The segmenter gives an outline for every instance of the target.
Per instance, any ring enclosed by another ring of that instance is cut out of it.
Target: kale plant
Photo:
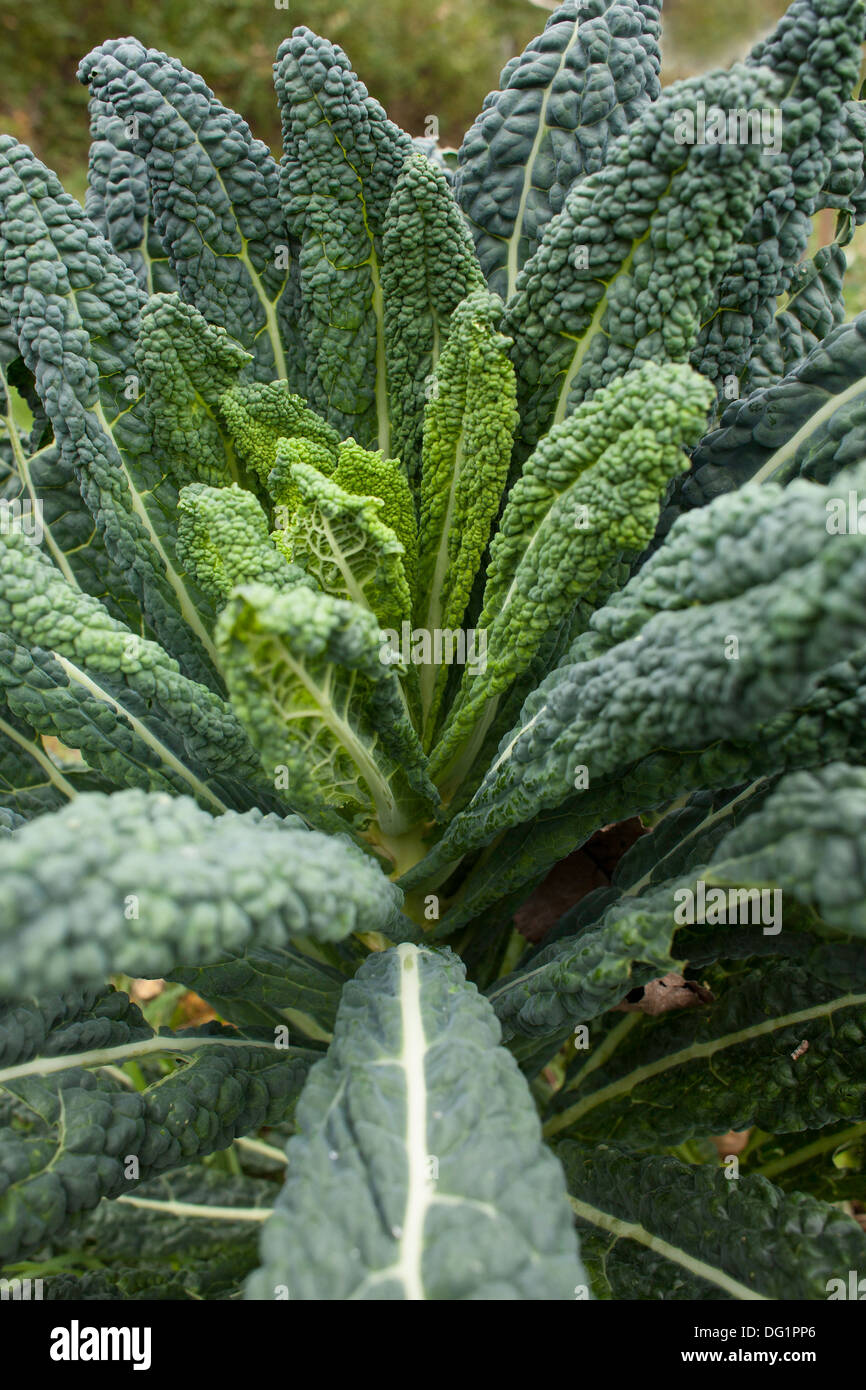
[[[801,0],[741,64],[660,90],[659,0],[568,0],[502,76],[456,155],[401,131],[369,95],[340,48],[301,27],[281,44],[274,69],[284,140],[280,164],[194,73],[130,37],[106,42],[80,64],[90,95],[92,150],[84,210],[23,144],[0,138],[0,358],[4,417],[0,592],[0,1245],[4,1277],[43,1276],[51,1298],[537,1299],[824,1299],[864,1258],[857,1204],[866,1199],[866,316],[844,322],[845,246],[866,214],[863,0]],[[516,931],[555,866],[625,821],[635,843],[539,941]],[[129,999],[126,977],[175,981],[208,1002],[214,1020],[171,1029]],[[814,252],[813,218],[834,211],[836,240]]]

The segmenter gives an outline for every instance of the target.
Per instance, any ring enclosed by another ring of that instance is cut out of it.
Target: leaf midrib
[[[693,1044],[687,1048],[666,1055],[634,1069],[625,1076],[599,1089],[551,1119],[544,1127],[545,1138],[558,1133],[597,1107],[631,1091],[644,1081],[692,1061],[710,1058],[718,1052],[801,1023],[807,1023],[819,1018],[825,1018],[842,1009],[866,1005],[866,993],[842,995],[832,1000],[784,1015],[778,1016],[708,1041]]]

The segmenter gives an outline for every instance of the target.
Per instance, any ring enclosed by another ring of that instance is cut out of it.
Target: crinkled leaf
[[[407,159],[389,201],[383,236],[382,286],[384,301],[384,331],[391,431],[390,451],[400,458],[410,478],[417,479],[420,467],[425,400],[431,396],[433,374],[452,328],[451,318],[462,299],[485,285],[468,230],[443,173],[420,154]]]
[[[175,492],[150,452],[149,432],[129,374],[134,364],[134,343],[143,297],[133,276],[54,176],[22,145],[5,136],[0,139],[0,297],[56,438],[62,468],[75,476],[113,564],[137,598],[162,643],[192,677],[213,685],[212,646],[191,593],[177,567],[173,549]]]
[[[271,541],[267,515],[254,495],[235,484],[228,487],[211,487],[197,482],[181,489],[178,506],[178,552],[201,588],[211,599],[217,609],[222,607],[235,587],[252,582],[262,582],[279,589],[310,582],[299,568],[288,563]]]
[[[218,486],[238,481],[238,469],[217,414],[220,396],[233,384],[252,357],[221,328],[210,325],[194,307],[183,302],[177,294],[151,296],[143,310],[135,357],[141,377],[154,450],[177,487],[197,481]]]
[[[694,539],[693,530],[711,528],[715,565],[696,553],[690,570],[704,579],[690,579],[688,567],[679,572],[676,597],[663,592],[660,604],[652,584],[653,573],[664,570],[666,545],[610,608],[614,619],[627,610],[621,629],[600,640],[593,631],[577,641],[569,659],[525,702],[519,726],[503,739],[497,759],[468,808],[459,813],[436,848],[407,884],[488,842],[504,830],[560,804],[574,791],[579,769],[585,786],[577,798],[585,809],[644,759],[670,760],[674,749],[701,763],[701,780],[685,785],[734,785],[757,774],[734,764],[724,782],[717,781],[724,763],[718,741],[758,745],[757,768],[765,772],[777,769],[761,767],[773,719],[800,708],[815,692],[817,681],[839,658],[839,653],[863,645],[866,630],[856,596],[866,564],[866,547],[858,534],[830,535],[825,524],[828,491],[800,481],[786,489],[753,487],[680,519],[667,545]],[[782,571],[776,579],[742,573],[718,537],[731,507],[740,520],[749,501],[756,505],[743,530],[756,526],[773,504],[781,543],[772,563]],[[805,521],[802,531],[781,530],[789,508]],[[657,805],[686,787],[658,787]],[[597,625],[604,631],[607,610],[600,611]],[[860,473],[846,475],[853,487]],[[586,660],[576,660],[583,642]]]
[[[695,113],[700,102],[726,109],[771,107],[782,85],[771,73],[738,65],[729,71],[673,85],[611,146],[605,168],[574,185],[561,211],[548,225],[536,253],[524,264],[502,328],[512,338],[521,414],[520,457],[525,457],[553,424],[557,424],[601,386],[644,362],[685,362],[694,346],[709,302],[760,196],[761,147],[684,144],[677,138],[688,113]]]
[[[496,713],[499,699],[537,654],[543,642],[579,603],[585,619],[608,597],[616,582],[615,564],[622,556],[641,552],[655,532],[664,491],[686,462],[682,447],[700,435],[712,397],[711,387],[686,366],[646,366],[605,388],[544,438],[512,488],[500,527],[492,542],[479,627],[487,636],[484,670],[466,672],[459,696],[431,759],[436,779],[458,778],[470,765]]]
[[[285,218],[290,232],[300,243],[301,320],[307,361],[309,402],[344,435],[354,435],[363,446],[391,450],[381,268],[387,207],[405,160],[413,154],[412,139],[393,124],[356,76],[343,50],[301,25],[280,46],[273,71],[282,120],[284,151],[281,167],[281,191]]]
[[[260,753],[264,765],[285,790],[290,803],[315,815],[324,807],[344,809],[367,820],[375,816],[385,834],[402,834],[432,809],[436,799],[418,738],[411,723],[397,677],[388,664],[389,645],[372,614],[356,605],[300,586],[282,594],[261,584],[238,589],[218,620],[217,639],[232,701]]]
[[[130,133],[130,148],[144,163],[156,232],[167,251],[183,297],[256,356],[256,374],[267,380],[286,376],[289,364],[296,376],[303,359],[295,339],[296,263],[289,246],[278,194],[279,170],[264,144],[253,138],[246,121],[220,103],[201,78],[174,59],[131,38],[108,40],[81,60],[78,75],[102,109],[120,118]]]
[[[659,0],[564,0],[546,22],[545,30],[503,68],[498,91],[490,93],[461,147],[454,191],[473,231],[481,263],[491,289],[506,299],[513,293],[519,270],[536,249],[550,219],[560,211],[571,185],[604,166],[612,143],[659,93]]]
[[[0,1093],[7,1122],[0,1131],[0,1258],[7,1262],[40,1248],[106,1197],[133,1194],[137,1179],[144,1180],[227,1146],[238,1136],[290,1117],[314,1053],[244,1038],[215,1024],[201,1029],[141,1037],[139,1026],[128,1041],[83,1046],[74,1051],[74,1030],[64,1035],[59,1053],[51,1045],[14,1067],[0,1068]],[[178,1059],[178,1069],[149,1083],[143,1091],[128,1088],[112,1070],[126,1063],[158,1056]],[[0,1007],[0,1037],[10,1022],[8,1007]],[[79,1017],[84,1021],[88,1002],[79,1000]],[[98,997],[90,1007],[102,1012]]]
[[[827,1299],[830,1278],[846,1279],[861,1257],[863,1234],[849,1216],[808,1195],[783,1193],[766,1179],[746,1176],[731,1182],[721,1170],[688,1165],[673,1157],[635,1158],[621,1154],[615,1146],[601,1145],[589,1150],[575,1143],[563,1143],[556,1148],[564,1164],[594,1290],[599,1298],[684,1300]]]
[[[401,896],[364,852],[347,840],[310,831],[296,820],[254,811],[211,817],[190,799],[134,791],[80,796],[64,809],[24,827],[0,841],[0,853],[8,889],[0,909],[0,992],[19,995],[78,986],[120,971],[133,977],[164,978],[173,968],[211,965],[254,946],[281,948],[294,934],[335,941],[351,933],[393,929]]]
[[[273,1298],[286,1285],[291,1299],[569,1299],[582,1274],[558,1165],[541,1144],[535,1108],[513,1061],[498,1045],[499,1030],[489,1006],[466,981],[458,959],[406,945],[372,956],[345,989],[329,1054],[312,1072],[297,1114],[298,1134],[289,1141],[287,1178],[262,1238],[262,1265],[247,1286],[248,1298]]]
[[[460,630],[505,485],[517,421],[514,372],[506,352],[508,341],[497,331],[502,309],[497,298],[482,289],[467,297],[454,312],[449,339],[442,352],[425,412],[419,509],[419,572],[417,613],[419,626],[428,633]],[[421,670],[422,710],[429,744],[445,690],[448,670],[429,661]]]
[[[258,479],[261,484],[268,485],[270,474],[276,463],[279,442],[288,439],[309,440],[335,457],[339,441],[338,433],[319,416],[309,409],[304,399],[291,391],[286,381],[263,383],[257,382],[232,386],[220,396],[220,411],[241,461]]]
[[[120,687],[127,686],[144,701],[154,700],[173,721],[191,758],[210,772],[228,772],[259,781],[262,777],[257,757],[231,707],[211,690],[188,679],[160,645],[128,630],[94,598],[71,586],[46,556],[20,531],[0,533],[3,564],[0,573],[0,626],[22,645],[51,649],[69,675],[84,685],[90,684],[98,698],[102,692],[101,680]]]
[[[813,952],[805,964],[785,961],[750,962],[746,972],[719,979],[715,1004],[640,1019],[607,1059],[604,1046],[578,1055],[581,1062],[554,1098],[545,1132],[595,1143],[608,1139],[633,1149],[647,1150],[677,1143],[694,1136],[758,1127],[769,1133],[814,1129],[844,1119],[849,1123],[866,1119],[866,969],[851,950],[839,956],[847,971],[847,985],[829,984],[822,979],[821,951]],[[809,1049],[796,1058],[792,1055],[805,1038]]]
[[[728,377],[741,377],[756,346],[763,340],[776,314],[778,297],[788,291],[809,244],[814,213],[838,200],[838,195],[823,196],[824,186],[840,178],[832,159],[847,137],[848,103],[859,77],[864,29],[863,0],[796,0],[771,35],[757,44],[745,62],[755,73],[772,71],[783,85],[770,103],[756,103],[776,109],[761,115],[761,140],[766,142],[759,170],[761,187],[752,218],[743,231],[722,281],[705,309],[701,334],[691,358],[694,366],[721,388]],[[772,130],[765,130],[768,114],[772,115]]]

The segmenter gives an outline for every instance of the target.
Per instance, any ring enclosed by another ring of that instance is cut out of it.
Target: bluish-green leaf
[[[542,1146],[534,1105],[512,1058],[498,1046],[499,1030],[489,1006],[466,981],[458,959],[405,945],[370,958],[345,990],[329,1055],[312,1072],[296,1117],[298,1134],[289,1141],[287,1178],[262,1239],[262,1265],[248,1285],[247,1297],[269,1299],[287,1287],[290,1299],[436,1299],[570,1299],[582,1277],[559,1166]]]

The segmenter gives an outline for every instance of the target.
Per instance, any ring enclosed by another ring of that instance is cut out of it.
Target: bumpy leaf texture
[[[303,358],[296,343],[294,276],[298,273],[289,248],[280,201],[278,166],[242,118],[222,105],[199,76],[186,70],[180,62],[129,37],[106,42],[81,61],[79,76],[103,109],[123,120],[133,153],[144,161],[156,232],[167,251],[183,297],[255,355],[257,376],[265,380],[286,377],[289,366],[296,381]]]
[[[88,163],[88,176],[84,211],[109,242],[119,257],[135,275],[142,290],[149,294],[175,291],[178,283],[170,265],[168,255],[153,226],[146,165],[143,159],[133,151],[131,138],[123,121],[94,95],[89,102],[91,141]]]
[[[676,486],[659,528],[664,535],[681,511],[702,506],[714,497],[734,490],[749,480],[786,483],[799,476],[827,485],[842,469],[859,463],[866,450],[866,315],[860,315],[851,323],[837,327],[784,378],[727,407],[716,429],[707,434],[693,454],[691,469]]]
[[[417,874],[441,873],[465,852],[488,843],[505,829],[566,803],[578,844],[593,830],[699,786],[731,786],[760,774],[826,760],[830,747],[806,721],[799,737],[791,737],[814,696],[817,714],[829,703],[820,682],[845,652],[858,651],[866,636],[856,595],[866,557],[860,534],[829,534],[826,508],[836,491],[797,481],[788,487],[750,485],[678,520],[669,542],[594,620],[562,664],[525,703],[518,726],[503,739],[497,759],[468,808],[458,814]],[[489,881],[481,903],[465,885],[454,919],[488,904]],[[837,479],[840,496],[857,487],[863,468]],[[742,569],[724,540],[731,528],[741,536]],[[774,554],[764,546],[762,533],[779,537]],[[757,554],[769,555],[767,574],[756,565]],[[528,855],[521,853],[521,868],[528,878]],[[796,516],[799,524],[785,529],[784,522]]]
[[[565,1143],[558,1149],[564,1162],[597,1297],[624,1299],[827,1299],[827,1281],[856,1268],[863,1235],[850,1217],[808,1195],[783,1193],[765,1179],[744,1177],[736,1182],[707,1167],[692,1167],[672,1157],[628,1158],[607,1144],[590,1150]],[[777,1239],[780,1229],[787,1233],[784,1242]]]
[[[236,590],[218,623],[217,638],[233,703],[271,776],[284,785],[291,805],[312,813],[320,824],[324,808],[342,809],[367,821],[375,816],[385,834],[402,834],[432,809],[437,799],[397,676],[382,655],[388,645],[374,615],[350,602],[300,586],[282,593],[264,585],[249,585]],[[334,829],[333,815],[325,821]]]
[[[783,79],[767,70],[736,65],[729,71],[673,85],[613,145],[603,168],[573,186],[560,213],[549,223],[536,253],[524,264],[502,326],[514,340],[513,358],[517,372],[521,426],[518,457],[522,459],[549,429],[601,386],[644,362],[684,362],[689,358],[714,293],[760,197],[762,149],[755,145],[703,145],[682,143],[687,118],[697,119],[699,103],[728,109],[771,107],[783,91]]]
[[[233,386],[252,357],[221,328],[212,326],[194,307],[183,302],[176,294],[151,296],[144,307],[136,349],[136,363],[141,376],[154,449],[177,487],[196,481],[217,486],[240,480],[237,463],[227,445],[217,411],[221,395]]]
[[[157,1036],[126,996],[102,987],[57,998],[0,1004],[0,1083],[3,1126],[0,1130],[0,1258],[11,1261],[41,1249],[106,1198],[131,1195],[142,1181],[229,1146],[235,1137],[291,1118],[302,1083],[316,1054],[297,1047],[276,1048],[272,1038],[248,1039],[218,1024]],[[177,1063],[169,1074],[159,1073],[140,1091],[128,1087],[111,1068],[161,1058]],[[18,1060],[6,1066],[9,1039]],[[132,1176],[131,1158],[137,1159],[138,1177]]]
[[[271,542],[267,515],[254,495],[234,483],[229,487],[209,487],[197,482],[181,490],[178,506],[178,551],[185,565],[217,608],[222,608],[235,587],[252,582],[266,583],[276,589],[290,588],[297,583],[314,584],[298,566],[291,566]]]
[[[298,1134],[289,1141],[287,1178],[262,1237],[262,1265],[248,1285],[249,1298],[272,1298],[285,1286],[291,1299],[569,1299],[583,1277],[558,1164],[542,1144],[533,1102],[512,1058],[498,1046],[499,1030],[489,1006],[464,979],[464,968],[457,958],[406,945],[371,957],[345,989],[329,1054],[312,1072],[297,1115]]]
[[[3,565],[0,574],[0,626],[19,644],[53,650],[70,677],[110,701],[113,686],[129,687],[142,701],[154,701],[173,721],[191,758],[212,773],[229,772],[262,782],[262,773],[255,753],[229,704],[208,688],[188,679],[158,643],[139,636],[110,615],[98,600],[71,586],[45,553],[20,531],[0,532]],[[103,680],[108,679],[109,689],[103,692]]]
[[[362,445],[391,451],[381,266],[387,207],[405,161],[414,153],[411,138],[390,122],[379,103],[370,98],[342,49],[301,26],[280,45],[275,64],[275,83],[281,111],[284,147],[280,176],[284,215],[290,232],[300,243],[300,284],[310,403],[344,435],[353,435]]]
[[[384,327],[391,427],[390,450],[401,459],[410,478],[417,479],[421,460],[424,405],[430,394],[432,376],[452,327],[451,318],[460,302],[485,285],[465,222],[451,195],[445,175],[420,154],[406,160],[389,202],[383,236],[382,286],[384,298]]]
[[[162,643],[192,677],[214,685],[213,650],[194,595],[177,569],[173,548],[174,488],[166,482],[165,469],[154,459],[140,401],[130,405],[128,373],[134,361],[134,345],[143,298],[135,280],[53,174],[35,159],[26,147],[5,136],[0,138],[0,299],[57,441],[61,466],[74,475],[115,568],[123,575],[123,593],[131,589]]]
[[[565,0],[548,19],[545,30],[503,68],[498,91],[490,93],[460,149],[454,191],[473,231],[481,264],[491,290],[508,300],[514,291],[519,270],[536,249],[551,218],[562,210],[566,195],[576,181],[602,169],[612,144],[659,94],[659,0]]]
[[[828,182],[841,192],[842,174],[833,158],[847,135],[848,104],[859,78],[864,27],[863,0],[795,0],[772,35],[756,45],[746,62],[755,72],[770,68],[785,84],[773,103],[772,142],[762,121],[762,137],[767,147],[760,169],[761,193],[722,279],[691,358],[694,365],[718,385],[745,372],[753,349],[770,330],[779,297],[788,290],[807,248],[815,212],[838,201],[838,194],[823,193]]]
[[[165,978],[174,966],[208,965],[253,946],[280,948],[296,935],[333,942],[354,932],[394,931],[401,896],[363,851],[348,840],[312,832],[294,817],[262,816],[260,811],[212,817],[188,799],[134,791],[78,797],[73,805],[22,829],[1,843],[10,887],[0,923],[0,991],[19,996],[87,984],[116,972],[147,978]]]

